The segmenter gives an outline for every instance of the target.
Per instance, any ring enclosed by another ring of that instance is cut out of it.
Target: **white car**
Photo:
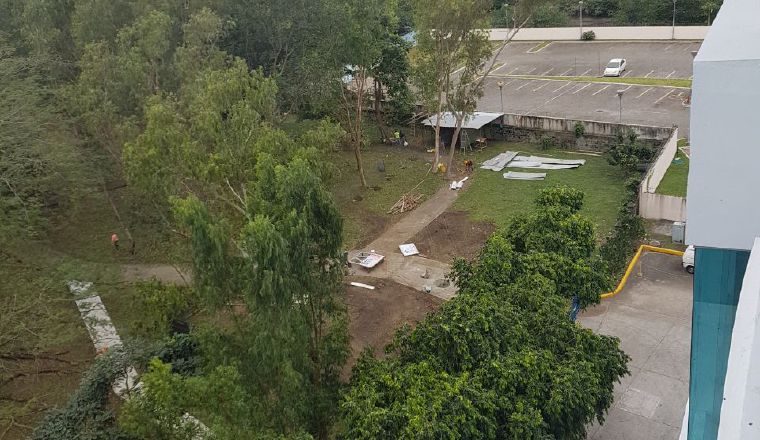
[[[682,257],[682,264],[684,268],[688,273],[692,274],[694,273],[695,255],[694,245],[689,245],[685,251]]]
[[[605,68],[604,73],[604,77],[610,76],[614,76],[619,77],[625,71],[626,67],[626,59],[612,59]]]

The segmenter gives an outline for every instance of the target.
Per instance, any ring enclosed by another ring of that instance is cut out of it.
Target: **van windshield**
[[[612,61],[608,64],[607,68],[618,68],[620,64],[620,62],[616,61]]]

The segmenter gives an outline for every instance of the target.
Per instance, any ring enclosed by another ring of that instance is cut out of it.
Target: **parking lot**
[[[697,42],[553,42],[534,53],[528,52],[539,43],[532,42],[509,43],[496,62],[501,65],[492,73],[498,75],[582,76],[600,76],[603,69],[609,60],[615,58],[623,58],[627,60],[628,67],[622,77],[681,78],[689,79],[692,75],[692,51],[698,50],[701,43]]]
[[[554,42],[534,53],[528,53],[537,43],[511,43],[498,58],[497,63],[502,63],[486,81],[484,95],[477,108],[482,111],[500,111],[502,107],[505,112],[529,115],[540,115],[602,121],[661,126],[678,125],[682,136],[688,136],[689,108],[683,101],[690,95],[687,88],[567,81],[555,78],[539,79],[519,79],[510,75],[565,76],[600,76],[600,71],[612,57],[626,58],[628,66],[622,77],[671,78],[690,78],[692,74],[692,51],[697,50],[700,43],[690,42]],[[501,97],[497,84],[500,80],[504,83]],[[623,90],[622,102],[616,93]]]

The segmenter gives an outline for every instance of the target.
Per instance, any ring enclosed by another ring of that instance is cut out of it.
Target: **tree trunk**
[[[354,151],[357,163],[357,170],[359,174],[360,182],[362,187],[366,188],[367,184],[362,162],[361,153],[362,129],[363,103],[364,86],[366,78],[364,70],[361,69],[357,79],[357,99],[354,134]]]
[[[436,124],[434,128],[435,136],[434,156],[433,165],[433,172],[436,173],[438,172],[438,165],[440,161],[440,149],[441,139],[440,135],[441,123],[441,119],[443,104],[443,94],[442,90],[439,90],[438,99],[438,106],[436,115],[437,119]]]
[[[453,162],[454,156],[459,138],[460,133],[464,115],[461,116],[455,113],[456,119],[456,127],[452,138],[447,165],[447,177],[453,178],[455,175],[453,167]]]
[[[381,140],[384,142],[387,138],[386,133],[386,129],[382,111],[382,100],[383,96],[382,85],[379,81],[375,79],[374,82],[374,107],[375,115],[378,126],[380,132]]]

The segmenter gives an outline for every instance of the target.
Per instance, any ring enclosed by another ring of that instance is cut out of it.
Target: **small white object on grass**
[[[357,287],[366,288],[364,289],[374,290],[375,288],[374,286],[362,283],[356,282],[351,282],[350,285]]]

